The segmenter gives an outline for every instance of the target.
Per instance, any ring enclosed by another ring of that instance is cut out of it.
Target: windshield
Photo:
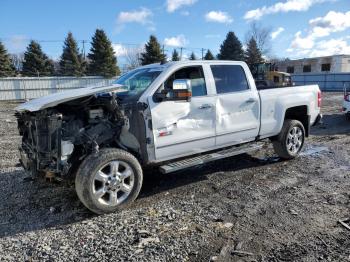
[[[123,75],[113,83],[123,85],[123,90],[125,90],[125,96],[135,96],[140,94],[149,87],[154,80],[159,76],[163,69],[163,68],[158,67],[160,68],[149,68],[137,69]]]

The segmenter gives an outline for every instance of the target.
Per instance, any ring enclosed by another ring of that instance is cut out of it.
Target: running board
[[[226,149],[218,151],[189,158],[166,164],[159,167],[161,173],[165,174],[173,172],[198,165],[225,158],[241,154],[246,153],[260,149],[263,147],[263,143],[258,143],[260,144],[255,143],[251,144],[252,143],[240,146],[236,146]]]

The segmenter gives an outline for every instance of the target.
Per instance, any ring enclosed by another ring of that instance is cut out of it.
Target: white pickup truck
[[[41,175],[51,178],[56,176],[60,177],[75,178],[77,195],[86,207],[97,213],[112,212],[124,207],[137,198],[142,185],[143,169],[150,166],[158,166],[163,174],[211,161],[251,151],[260,148],[258,141],[268,138],[272,141],[276,153],[283,159],[295,158],[301,150],[312,125],[320,120],[321,93],[317,85],[257,90],[252,76],[245,62],[223,61],[183,61],[151,65],[138,68],[122,76],[116,80],[114,85],[103,87],[89,87],[63,92],[32,100],[17,107],[18,128],[23,140],[20,149],[22,166],[34,175]]]

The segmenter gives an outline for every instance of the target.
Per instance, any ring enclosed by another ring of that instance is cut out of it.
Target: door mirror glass
[[[188,79],[177,79],[173,81],[173,90],[187,90],[191,91],[191,81]]]
[[[191,81],[188,79],[178,79],[173,81],[172,89],[163,89],[159,92],[155,94],[155,100],[156,102],[167,101],[190,101],[192,96],[191,87]]]

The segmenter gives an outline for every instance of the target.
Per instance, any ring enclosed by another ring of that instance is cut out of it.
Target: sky
[[[78,41],[81,51],[83,47],[83,40],[87,41],[84,45],[86,53],[89,51],[91,38],[96,28],[104,29],[111,41],[121,63],[125,60],[124,56],[128,50],[138,49],[145,44],[151,34],[155,35],[161,44],[165,46],[165,51],[171,53],[174,48],[183,47],[183,57],[188,56],[193,50],[199,58],[202,48],[211,50],[214,54],[218,53],[221,44],[230,30],[234,32],[243,43],[246,33],[249,29],[250,25],[254,21],[271,30],[270,38],[272,47],[269,57],[288,58],[292,59],[310,57],[315,57],[336,54],[350,54],[350,0],[222,0],[218,1],[208,0],[155,0],[149,1],[143,0],[135,1],[102,0],[98,1],[88,0],[62,0],[58,1],[36,0],[29,1],[21,0],[2,0],[0,7],[0,38],[10,53],[19,53],[24,51],[30,39],[39,41],[44,51],[53,59],[58,59],[62,51],[63,41],[70,30]]]

